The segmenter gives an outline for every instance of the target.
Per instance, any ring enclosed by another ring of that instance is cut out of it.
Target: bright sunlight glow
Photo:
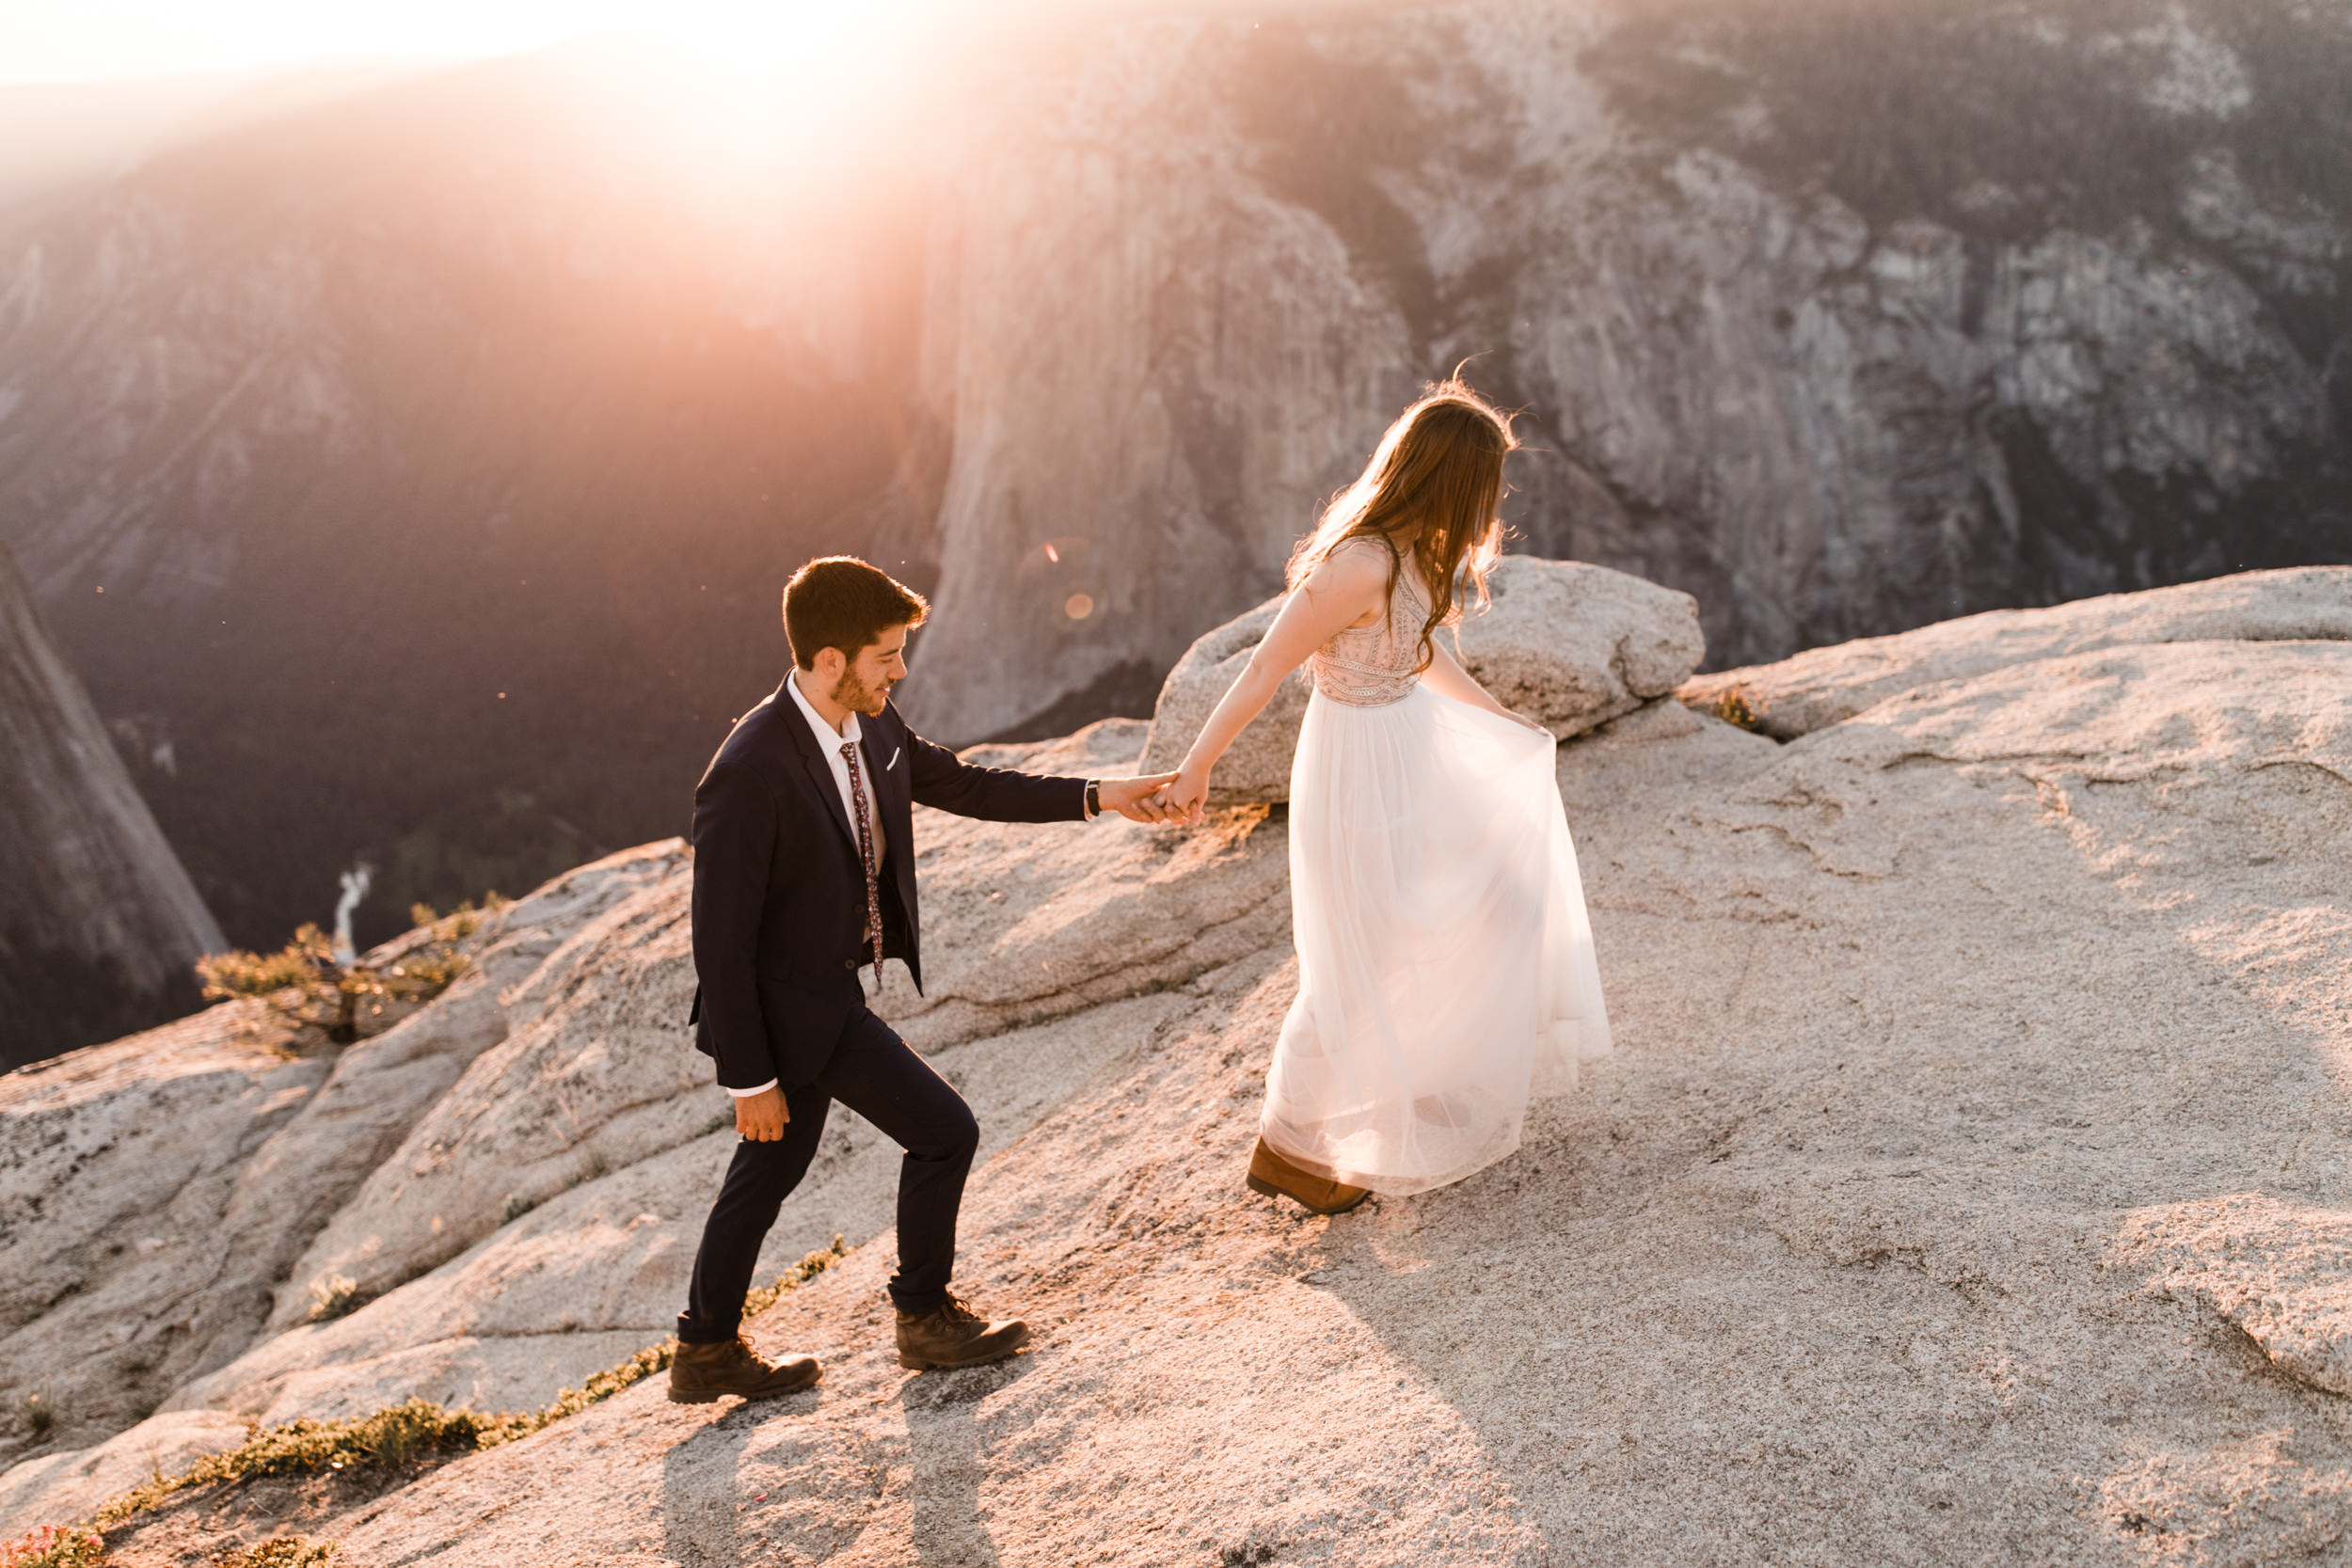
[[[789,74],[920,29],[956,8],[944,0],[15,0],[0,7],[0,82],[89,80],[131,75],[252,70],[325,59],[477,57],[537,49],[576,38],[600,36],[643,40],[684,55],[697,66],[741,78]]]

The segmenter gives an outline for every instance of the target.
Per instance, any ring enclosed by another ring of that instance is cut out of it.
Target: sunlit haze
[[[758,73],[811,63],[971,9],[929,0],[891,0],[848,5],[783,0],[753,5],[724,0],[397,0],[320,5],[313,0],[21,0],[0,8],[0,82],[65,82],[138,75],[246,70],[327,59],[485,56],[537,48],[580,37],[613,36],[646,41],[721,71]]]

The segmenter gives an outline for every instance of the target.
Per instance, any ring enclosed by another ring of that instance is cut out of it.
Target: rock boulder
[[[1467,613],[1459,630],[1460,657],[1466,668],[1502,703],[1546,724],[1562,739],[1581,735],[1677,688],[1705,656],[1696,605],[1692,596],[1606,567],[1510,556],[1491,575],[1489,606]],[[1279,595],[1198,639],[1164,683],[1138,772],[1173,769],[1270,627],[1283,599]],[[1273,700],[1221,759],[1211,782],[1212,805],[1286,801],[1292,756],[1312,684],[1303,667],[1285,681]]]
[[[102,1442],[139,1419],[175,1390],[230,1362],[270,1330],[275,1297],[279,1326],[306,1316],[318,1270],[294,1266],[424,1116],[508,1028],[501,994],[638,884],[684,863],[675,840],[577,868],[488,920],[467,945],[472,970],[445,994],[384,1033],[338,1050],[296,1029],[260,999],[228,1002],[159,1028],[0,1074],[0,1412],[19,1412],[34,1395],[53,1413],[45,1432],[0,1418],[0,1464]],[[368,956],[379,964],[401,950],[401,938]]]
[[[2230,640],[2263,641],[2352,640],[2352,566],[2317,566],[2247,573],[2137,594],[2111,594],[2041,609],[1998,610],[1927,626],[1903,633],[1812,649],[1777,663],[1721,672],[1692,678],[1677,693],[1687,705],[1723,714],[1737,699],[1760,732],[1784,741],[1843,721],[1899,693],[1936,682],[1968,678],[2032,661],[2133,644]]]

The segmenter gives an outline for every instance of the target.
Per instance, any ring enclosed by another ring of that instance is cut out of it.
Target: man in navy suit
[[[979,1134],[966,1102],[866,1006],[857,970],[898,956],[921,986],[912,802],[988,820],[1039,822],[1089,819],[1106,808],[1144,822],[1168,817],[1159,792],[1175,775],[1113,780],[1042,777],[971,766],[914,734],[887,698],[905,673],[905,641],[929,612],[924,599],[864,561],[839,556],[809,562],[784,591],[784,617],[796,665],[778,690],[738,722],[697,785],[693,816],[692,945],[699,984],[691,1022],[733,1101],[739,1141],[701,1239],[668,1396],[678,1402],[707,1402],[727,1392],[756,1399],[808,1386],[820,1373],[810,1356],[768,1362],[739,1334],[742,1308],[759,1249],[784,1201],[807,1170],[834,1101],[859,1113],[904,1148],[898,1209],[898,1269],[891,1281],[900,1365],[914,1369],[973,1365],[1010,1354],[1028,1340],[1025,1323],[979,1318],[950,1291],[958,1208]]]

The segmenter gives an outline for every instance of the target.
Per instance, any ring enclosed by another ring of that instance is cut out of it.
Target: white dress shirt
[[[856,812],[847,759],[841,751],[845,744],[858,744],[862,736],[859,715],[853,710],[847,714],[841,730],[836,733],[802,691],[797,668],[785,683],[793,702],[810,726],[822,753],[828,760],[847,816],[854,822]],[[876,762],[861,752],[867,801],[867,817],[879,869],[886,846],[879,813],[872,768],[886,770],[900,764],[896,755]],[[774,1088],[779,1081],[773,1079],[751,1088],[726,1090],[734,1098],[747,1098]]]
[[[808,723],[829,765],[848,819],[854,824],[857,814],[844,746],[861,742],[860,716],[853,710],[846,714],[842,730],[835,733],[801,689],[797,672],[786,682],[792,700]],[[878,868],[882,863],[886,846],[879,815],[873,769],[898,766],[898,758],[868,759],[861,752],[861,765],[867,805],[866,815]]]

